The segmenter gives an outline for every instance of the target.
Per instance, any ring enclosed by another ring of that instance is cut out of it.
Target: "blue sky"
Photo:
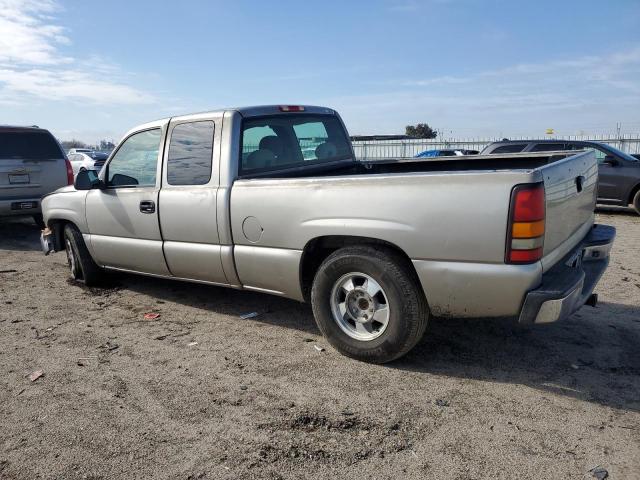
[[[173,2],[142,0],[0,0],[0,123],[37,124],[50,129],[60,138],[93,141],[103,137],[117,139],[135,124],[162,117],[229,106],[268,103],[305,103],[331,106],[341,112],[351,134],[402,133],[406,124],[425,122],[451,136],[542,136],[546,128],[554,128],[558,134],[609,133],[621,122],[623,132],[640,133],[640,0],[589,1],[427,0],[312,1],[188,0]]]

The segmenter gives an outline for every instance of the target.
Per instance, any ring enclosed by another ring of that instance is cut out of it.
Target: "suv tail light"
[[[523,264],[534,263],[542,258],[545,229],[545,192],[543,183],[518,185],[512,190],[511,203],[506,246],[506,263],[517,264]]]
[[[69,160],[65,159],[66,170],[67,174],[67,185],[73,185],[74,183],[74,175],[72,166]]]

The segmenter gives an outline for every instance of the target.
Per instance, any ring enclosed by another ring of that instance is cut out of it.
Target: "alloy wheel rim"
[[[342,331],[352,338],[362,341],[371,341],[383,334],[389,323],[390,311],[386,294],[378,282],[365,273],[352,272],[344,275],[337,280],[332,288],[330,301],[333,318]]]
[[[70,240],[66,238],[66,252],[67,256],[68,264],[70,268],[72,277],[76,280],[78,278],[77,263]]]

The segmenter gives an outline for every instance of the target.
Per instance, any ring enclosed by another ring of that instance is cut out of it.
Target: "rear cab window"
[[[242,127],[240,172],[243,176],[259,173],[281,170],[309,165],[320,165],[353,158],[351,148],[344,129],[338,118],[333,115],[311,114],[283,114],[270,116],[250,118],[243,120]]]
[[[65,158],[61,149],[54,137],[46,130],[17,130],[12,130],[0,131],[0,160],[12,159],[35,160],[57,160]]]

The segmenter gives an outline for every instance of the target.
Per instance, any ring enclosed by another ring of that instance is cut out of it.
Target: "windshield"
[[[108,158],[108,154],[103,152],[92,152],[87,154],[88,155],[94,160],[105,160]]]
[[[20,159],[33,160],[60,159],[64,158],[63,154],[59,146],[50,133],[46,131],[5,131],[0,133],[0,159]]]
[[[315,165],[334,162],[341,160],[353,160],[351,148],[345,131],[339,119],[333,115],[295,114],[287,114],[264,117],[251,118],[243,121],[241,147],[241,173],[252,173],[265,172],[309,165]]]
[[[607,144],[608,145],[604,145],[605,148],[620,157],[628,161],[636,162],[640,161],[638,159],[618,149]]]

